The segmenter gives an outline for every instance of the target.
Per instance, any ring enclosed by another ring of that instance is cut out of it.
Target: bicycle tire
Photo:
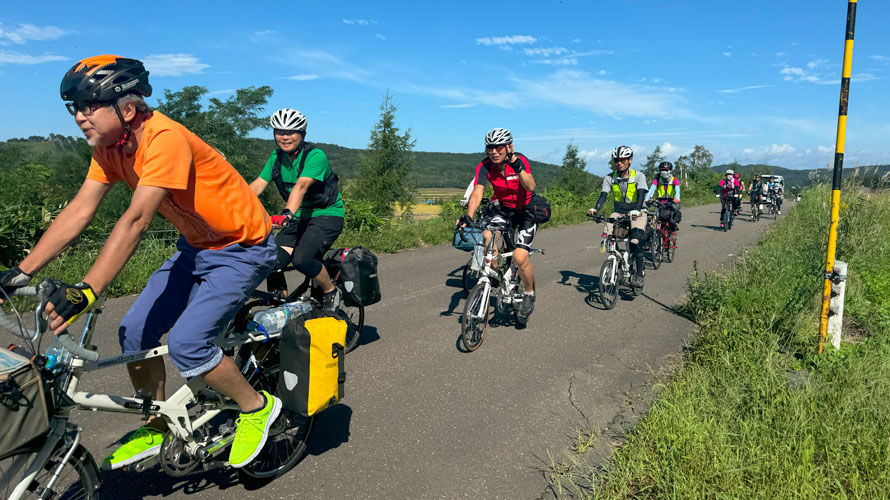
[[[660,268],[662,261],[662,250],[663,246],[660,234],[656,233],[653,237],[653,240],[651,244],[650,251],[651,259],[653,267],[656,270]]]
[[[484,294],[485,283],[479,283],[471,290],[467,299],[462,317],[461,326],[461,341],[465,349],[469,351],[475,351],[482,344],[489,320],[491,308],[490,304],[481,304]],[[482,318],[471,318],[471,311],[479,309],[480,305],[484,307],[485,311]]]
[[[351,352],[357,345],[364,325],[364,306],[348,306],[345,302],[341,302],[340,309],[346,316],[347,327],[345,351],[347,353]]]
[[[237,470],[241,481],[248,484],[269,481],[281,476],[290,470],[305,456],[308,438],[313,427],[314,417],[303,417],[282,407],[281,414],[272,426],[267,442],[260,454],[246,466]],[[274,395],[277,389],[280,368],[277,350],[263,361],[256,377],[251,377],[251,385],[257,390],[264,390]]]
[[[725,210],[723,216],[722,220],[723,226],[722,228],[724,232],[728,231],[728,219],[729,215],[728,214]]]
[[[478,283],[479,275],[479,271],[475,271],[471,269],[470,264],[474,258],[471,257],[469,262],[463,267],[462,276],[462,285],[465,293],[469,294],[470,290]]]
[[[616,260],[612,258],[608,258],[601,266],[599,284],[599,297],[601,302],[605,309],[609,310],[613,308],[617,301],[618,290],[617,277],[617,270],[613,271]],[[610,278],[606,277],[613,276]]]
[[[676,250],[674,241],[670,240],[673,233],[668,237],[668,245],[665,251],[665,255],[667,263],[673,262],[675,255]]]
[[[48,495],[53,499],[74,500],[96,500],[100,498],[100,482],[98,468],[93,458],[82,445],[78,445]],[[12,479],[0,485],[1,498],[10,498],[13,491],[23,479],[24,470],[41,448],[42,442],[24,447],[0,460],[0,477],[5,478],[12,468],[18,468]],[[55,469],[68,452],[67,448],[60,442],[52,452],[44,467],[37,474],[25,493],[20,498],[24,499],[39,498],[35,490],[45,486]]]

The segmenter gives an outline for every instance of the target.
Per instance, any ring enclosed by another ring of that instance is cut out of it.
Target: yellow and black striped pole
[[[837,233],[844,152],[849,93],[857,0],[849,0],[848,3],[843,66],[837,127],[836,146],[832,186],[831,207],[831,215],[822,302],[820,325],[819,353],[822,354],[828,330],[828,321],[832,283],[831,276],[834,270],[836,251]]]

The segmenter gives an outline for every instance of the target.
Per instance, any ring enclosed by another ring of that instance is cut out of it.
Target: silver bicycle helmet
[[[513,137],[509,130],[502,128],[494,128],[485,135],[485,146],[513,144]]]
[[[612,154],[612,159],[615,160],[629,158],[633,158],[633,150],[629,147],[622,145],[613,149]]]
[[[292,130],[301,132],[305,132],[307,128],[307,119],[300,111],[287,108],[282,108],[275,112],[270,119],[270,123],[273,129],[288,130]]]

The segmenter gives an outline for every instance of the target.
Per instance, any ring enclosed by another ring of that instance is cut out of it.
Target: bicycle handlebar
[[[0,325],[8,330],[15,335],[25,334],[32,339],[37,337],[46,331],[48,323],[43,317],[43,309],[47,302],[47,292],[45,288],[40,285],[25,287],[15,290],[11,295],[22,296],[34,296],[38,297],[38,304],[35,309],[38,324],[36,329],[32,331],[25,330],[17,320],[11,319],[6,313],[0,313]],[[80,346],[68,332],[64,332],[56,336],[57,341],[74,356],[89,362],[94,362],[99,360],[99,353]]]

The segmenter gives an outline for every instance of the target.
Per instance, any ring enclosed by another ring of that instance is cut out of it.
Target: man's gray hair
[[[126,103],[133,103],[138,113],[149,113],[151,110],[144,100],[142,96],[134,93],[130,93],[120,97],[117,100],[117,104],[119,108],[123,107]]]

